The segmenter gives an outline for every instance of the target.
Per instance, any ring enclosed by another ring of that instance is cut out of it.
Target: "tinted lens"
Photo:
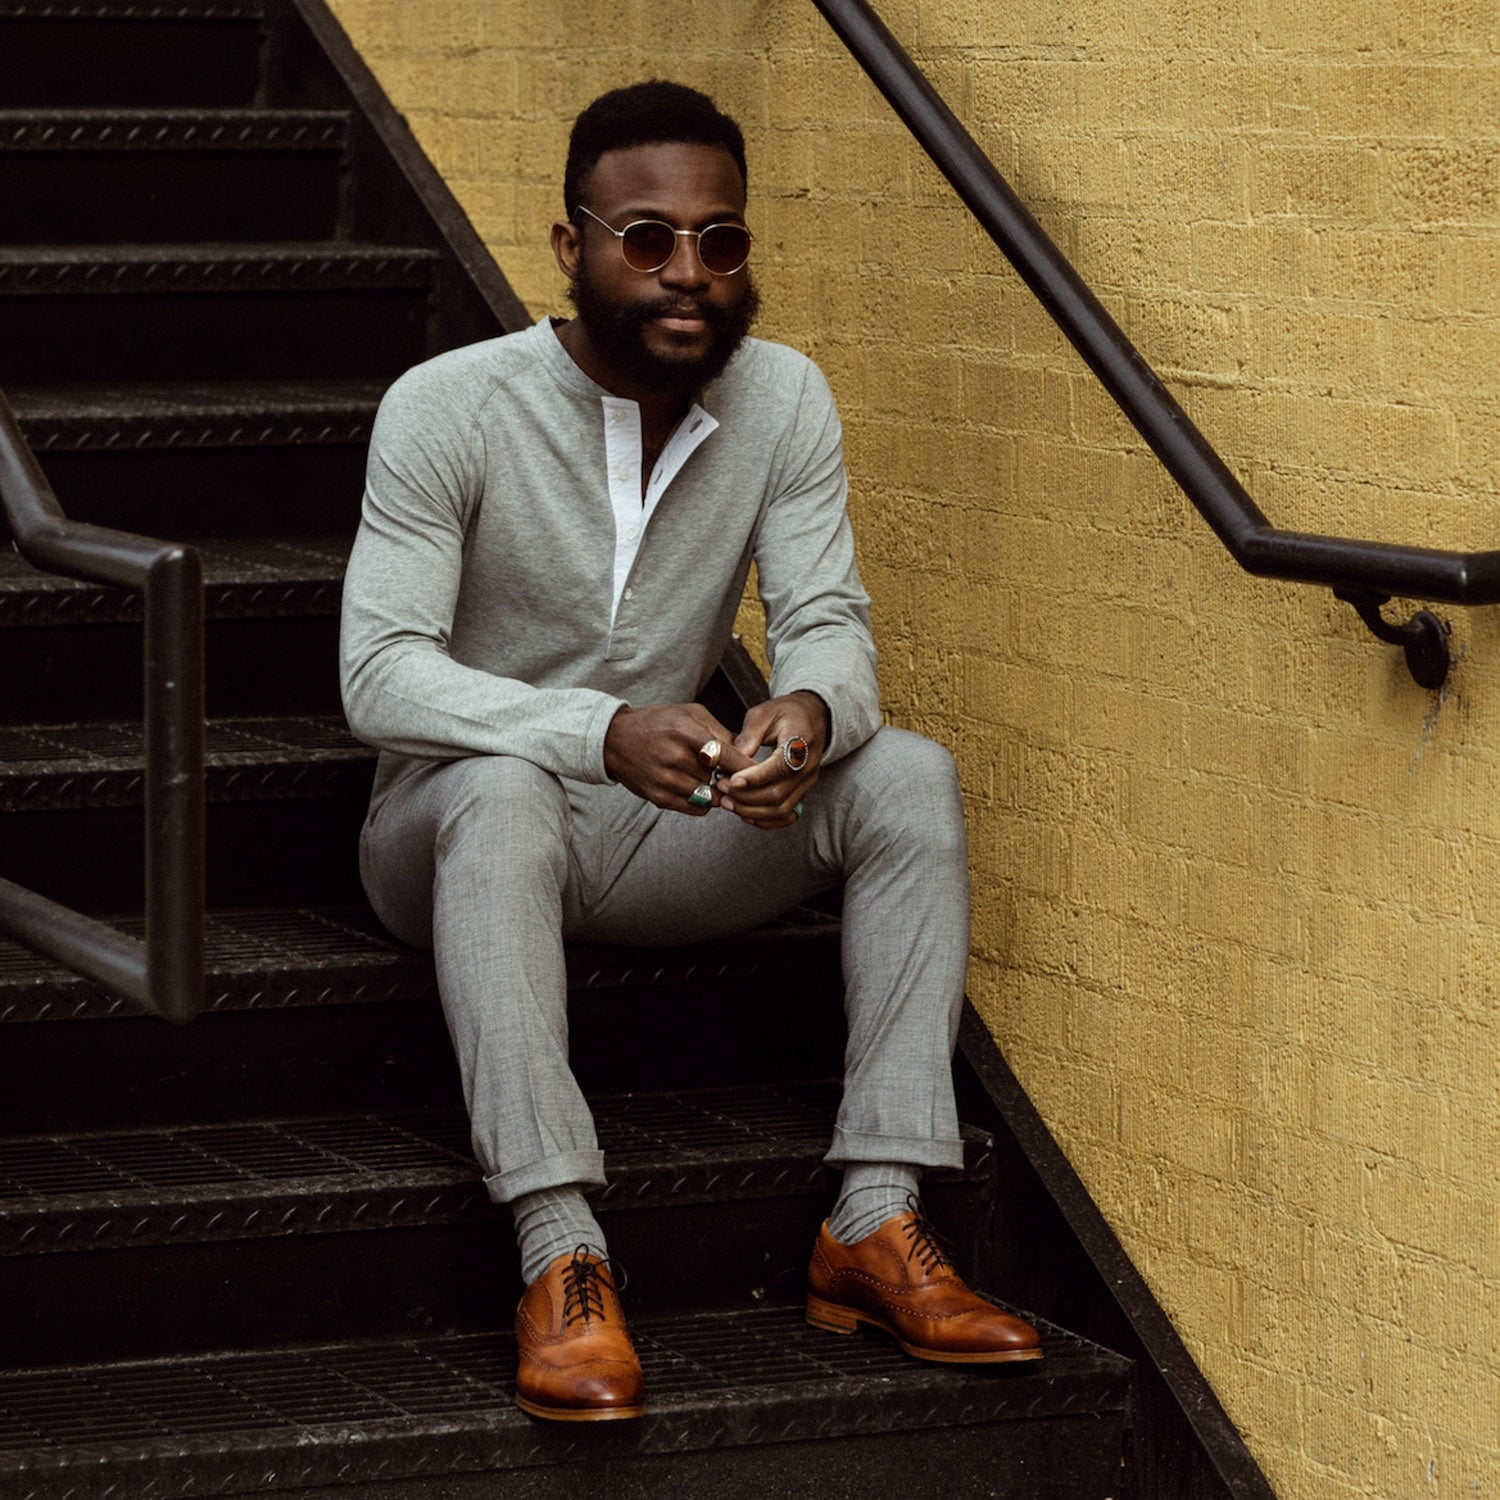
[[[645,272],[657,270],[671,259],[676,243],[676,237],[671,225],[658,221],[636,221],[625,228],[621,242],[624,257],[628,265],[636,270]]]
[[[698,253],[702,265],[713,274],[728,275],[738,270],[747,262],[752,238],[744,227],[732,224],[712,225],[699,236]]]

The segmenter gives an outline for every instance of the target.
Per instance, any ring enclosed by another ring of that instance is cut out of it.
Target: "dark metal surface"
[[[16,413],[33,452],[148,448],[237,447],[354,444],[368,442],[375,411],[387,381],[350,381],[157,385],[128,387],[75,385],[64,388],[20,388],[10,391]]]
[[[367,164],[364,195],[353,203],[355,224],[372,215],[419,221],[423,243],[436,243],[456,273],[449,287],[450,307],[439,309],[433,332],[439,347],[450,347],[497,333],[520,331],[534,321],[444,180],[418,144],[405,117],[396,110],[325,0],[275,0],[271,12],[278,20],[271,33],[272,57],[279,47],[295,43],[294,17],[308,44],[318,52],[328,71],[320,81],[303,69],[298,101],[352,104],[351,158]]]
[[[116,20],[234,20],[259,18],[263,12],[262,0],[0,0],[0,19],[35,19],[69,21]]]
[[[205,619],[265,619],[283,617],[337,617],[348,544],[339,538],[280,538],[209,539],[198,546],[203,565]],[[97,585],[38,570],[13,551],[0,551],[0,627],[47,627],[61,625],[138,623],[145,617],[139,596],[131,591]]]
[[[155,151],[341,151],[345,144],[349,117],[340,111],[239,109],[113,109],[0,110],[0,152]]]
[[[1404,625],[1394,625],[1384,619],[1380,609],[1388,600],[1387,596],[1344,587],[1334,590],[1337,597],[1351,604],[1366,625],[1377,638],[1402,647],[1409,672],[1419,685],[1432,690],[1442,688],[1451,664],[1449,642],[1451,627],[1430,611],[1420,610]]]
[[[0,1257],[180,1243],[204,1243],[490,1220],[494,1213],[469,1148],[468,1122],[459,1109],[328,1117],[14,1137],[0,1143]],[[600,1097],[590,1101],[611,1180],[596,1198],[599,1209],[670,1207],[832,1192],[837,1178],[824,1166],[839,1090],[832,1084],[782,1083]],[[965,1131],[966,1172],[977,1179],[988,1164],[989,1141],[981,1131]]]
[[[1180,486],[1242,568],[1261,576],[1467,605],[1500,603],[1500,551],[1460,552],[1285,531],[1273,527],[1228,468],[865,0],[815,0],[818,9]]]
[[[501,1333],[419,1339],[0,1375],[0,1496],[7,1500],[261,1492],[335,1483],[346,1485],[410,1475],[509,1470],[590,1460],[851,1437],[858,1434],[992,1424],[1121,1411],[1128,1398],[1128,1362],[1059,1330],[1044,1328],[1048,1358],[1020,1369],[944,1367],[916,1363],[878,1336],[842,1338],[808,1328],[798,1307],[765,1307],[748,1312],[638,1319],[634,1325],[651,1404],[643,1420],[582,1430],[530,1421],[510,1403],[514,1342]]]
[[[204,960],[203,639],[201,563],[194,550],[67,521],[24,440],[9,404],[0,394],[0,502],[19,549],[33,564],[82,578],[138,589],[145,599],[144,795],[147,813],[145,937],[141,941],[8,881],[0,881],[0,931],[68,965],[93,981],[173,1021],[188,1021],[201,1005]]]
[[[0,296],[245,293],[429,286],[438,257],[435,251],[412,247],[366,246],[335,242],[326,244],[141,246],[0,247]]]
[[[324,796],[366,791],[376,753],[352,738],[340,715],[304,715],[296,717],[211,720],[203,728],[201,791],[210,800]],[[107,723],[0,727],[0,812],[37,808],[134,806],[143,800],[156,807],[150,795],[149,723],[145,739],[139,724]]]
[[[429,1001],[436,993],[430,955],[401,945],[385,935],[366,907],[319,910],[274,908],[210,913],[206,924],[207,986],[204,1010],[222,1012],[366,1003],[398,998]],[[838,923],[813,912],[798,912],[737,939],[670,950],[569,946],[567,957],[569,988],[576,992],[757,983],[781,979],[826,979],[838,975]],[[118,1015],[121,1004],[54,962],[0,939],[0,1025]],[[139,923],[121,919],[122,931],[139,931]]]
[[[207,980],[204,1010],[214,1012],[273,1010],[295,1007],[369,1003],[399,998],[432,999],[436,994],[430,957],[385,938],[366,908],[345,908],[322,911],[272,908],[209,914],[206,925]],[[56,964],[17,945],[0,941],[0,1024],[112,1017],[121,1013],[122,1002]],[[140,925],[123,919],[119,925],[127,932]]]

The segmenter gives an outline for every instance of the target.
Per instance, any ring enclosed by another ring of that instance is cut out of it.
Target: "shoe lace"
[[[919,1201],[913,1196],[908,1196],[907,1205],[911,1216],[901,1228],[909,1241],[907,1260],[916,1260],[927,1275],[940,1269],[953,1267],[953,1262],[947,1251],[946,1243],[923,1212]]]
[[[586,1324],[596,1317],[602,1321],[606,1320],[603,1291],[605,1287],[617,1291],[624,1287],[624,1280],[616,1277],[614,1264],[606,1257],[600,1257],[585,1244],[579,1244],[564,1271],[564,1325],[569,1326],[581,1320]]]

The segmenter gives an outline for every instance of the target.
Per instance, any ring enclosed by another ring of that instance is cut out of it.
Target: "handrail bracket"
[[[1333,591],[1336,597],[1352,606],[1365,624],[1378,639],[1402,647],[1409,673],[1420,686],[1433,690],[1441,688],[1446,680],[1451,664],[1449,645],[1451,626],[1427,609],[1418,610],[1405,625],[1392,624],[1382,616],[1381,609],[1391,598],[1388,594],[1352,587],[1336,587]]]

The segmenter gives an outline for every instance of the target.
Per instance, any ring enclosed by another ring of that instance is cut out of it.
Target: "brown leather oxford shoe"
[[[514,1321],[519,1355],[515,1403],[531,1416],[560,1421],[595,1421],[639,1417],[645,1409],[642,1373],[607,1262],[580,1246],[571,1256],[559,1256],[523,1295]]]
[[[907,1354],[932,1362],[985,1363],[1041,1359],[1043,1355],[1037,1331],[1025,1321],[1005,1313],[971,1291],[948,1260],[926,1218],[915,1209],[892,1219],[855,1245],[848,1247],[833,1238],[824,1222],[811,1259],[806,1315],[809,1324],[836,1333],[851,1334],[862,1321],[889,1333]]]

